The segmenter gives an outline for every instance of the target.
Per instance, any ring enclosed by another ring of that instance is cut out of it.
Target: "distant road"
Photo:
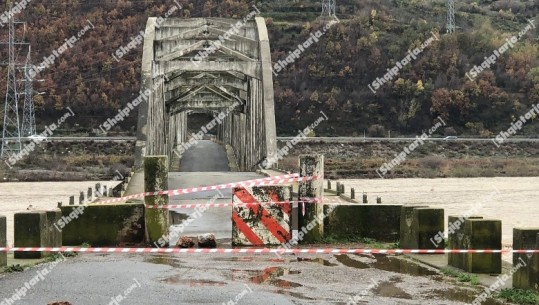
[[[412,138],[408,137],[404,138],[391,138],[365,137],[313,137],[309,138],[301,139],[301,142],[315,142],[338,143],[367,142],[373,142],[377,141],[384,142],[408,142],[413,141],[417,138]],[[136,137],[122,136],[116,137],[48,137],[46,141],[59,142],[69,142],[92,141],[112,141],[117,142],[136,141]],[[424,141],[445,141],[450,142],[454,141],[489,142],[493,140],[490,138],[464,138],[450,139],[438,138],[428,138]],[[539,138],[509,138],[504,142],[539,142]],[[277,137],[277,141],[290,141],[295,137]]]

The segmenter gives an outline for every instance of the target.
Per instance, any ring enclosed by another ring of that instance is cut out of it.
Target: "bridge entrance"
[[[271,61],[267,29],[263,18],[255,16],[254,20],[245,22],[232,19],[214,18],[168,19],[157,27],[156,18],[149,18],[146,30],[142,63],[142,91],[148,94],[148,99],[140,104],[135,165],[141,167],[145,155],[168,155],[172,163],[176,152],[194,162],[203,162],[200,166],[185,167],[186,170],[194,171],[198,169],[209,170],[213,168],[226,169],[215,164],[205,164],[209,159],[194,155],[204,147],[214,150],[206,155],[221,160],[222,154],[212,155],[219,150],[209,143],[199,142],[209,133],[214,134],[219,143],[231,146],[240,171],[254,171],[261,162],[276,154],[276,138]],[[194,142],[187,123],[189,115],[202,112],[210,114],[213,118],[207,125],[195,130],[197,145],[192,148]]]

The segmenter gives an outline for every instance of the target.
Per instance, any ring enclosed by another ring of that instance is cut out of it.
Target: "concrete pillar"
[[[464,236],[464,224],[467,219],[483,219],[479,216],[472,216],[465,218],[462,216],[448,216],[448,249],[468,249]],[[448,253],[448,265],[464,270],[467,268],[467,257],[466,253]]]
[[[74,205],[75,201],[75,196],[70,196],[69,201],[69,205]]]
[[[299,183],[298,192],[299,198],[315,198],[319,200],[315,203],[300,203],[305,206],[305,215],[300,215],[300,222],[301,226],[306,226],[318,217],[324,216],[322,199],[323,197],[324,155],[299,155],[299,171],[300,177],[316,176],[318,180],[311,180]],[[323,237],[323,222],[318,222],[313,228],[306,233],[303,241],[307,243],[319,240]],[[300,206],[299,210],[301,211],[302,207]]]
[[[345,188],[344,184],[341,184],[341,194],[345,195]]]
[[[351,191],[350,197],[351,199],[355,199],[355,189],[353,188],[351,188],[350,193]]]
[[[532,289],[539,290],[539,280],[535,271],[538,270],[539,266],[533,264],[537,262],[537,255],[513,253],[513,267],[524,264],[527,265],[517,269],[512,278],[513,288],[524,289]],[[538,241],[539,227],[535,227],[533,228],[513,228],[513,249],[518,250],[538,249]]]
[[[163,190],[168,190],[168,157],[164,155],[160,155],[156,156],[148,156],[144,157],[144,192],[153,192]],[[153,244],[163,237],[168,237],[168,231],[170,223],[169,218],[169,213],[168,209],[146,209],[145,213],[146,227],[146,242],[149,244]],[[168,205],[168,195],[160,195],[156,196],[145,196],[145,205]]]
[[[108,192],[107,185],[104,185],[103,188],[103,197],[108,197]]]
[[[327,189],[330,190],[331,190],[331,180],[327,180]]]
[[[87,194],[87,198],[88,202],[92,202],[93,198],[92,192],[92,188],[88,188]]]
[[[501,249],[501,237],[502,235],[501,220],[479,219],[467,219],[464,224],[464,242],[468,245],[468,249],[493,249],[497,250]],[[476,273],[499,274],[501,273],[501,253],[466,253],[466,272]]]
[[[95,192],[96,198],[98,197],[102,197],[102,190],[101,185],[100,183],[96,183],[95,186]]]
[[[82,205],[84,202],[84,192],[81,191],[79,197],[79,205]]]
[[[417,245],[417,249],[444,249],[444,242],[437,244],[432,242],[431,240],[435,235],[444,230],[444,209],[427,207],[425,208],[413,208],[413,223],[411,231],[412,231],[413,245]]]
[[[62,231],[58,229],[54,224],[58,225],[58,221],[62,218],[62,213],[60,209],[56,209],[52,210],[46,211],[47,225],[48,230],[47,231],[47,242],[46,246],[51,247],[62,247]]]
[[[412,232],[412,228],[416,225],[414,221],[415,221],[413,210],[416,208],[428,207],[426,206],[413,206],[407,205],[401,207],[400,228],[400,248],[405,249],[418,249],[417,238],[413,237]]]
[[[376,200],[377,204],[381,204],[382,202],[382,198],[378,196],[377,196]]]
[[[336,184],[336,193],[338,197],[341,193],[341,185],[338,181]]]
[[[0,216],[0,247],[7,247],[7,224],[6,217],[1,215]],[[7,253],[6,251],[2,251],[1,253],[0,251],[0,268],[7,266]]]
[[[14,213],[14,247],[42,247],[46,245],[48,240],[47,219],[46,213],[43,211],[27,211],[29,212]],[[23,252],[15,251],[14,258],[19,259],[40,258],[46,255],[41,252]]]

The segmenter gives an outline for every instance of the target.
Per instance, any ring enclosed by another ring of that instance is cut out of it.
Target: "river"
[[[57,203],[61,201],[65,205],[69,205],[69,196],[75,196],[75,203],[78,204],[79,196],[79,191],[84,191],[85,198],[89,187],[95,188],[95,184],[99,182],[103,185],[107,185],[109,189],[117,185],[118,181],[107,181],[59,182],[16,182],[0,183],[0,215],[7,216],[7,234],[8,244],[12,246],[13,240],[13,215],[17,212],[26,211],[30,204],[34,209],[48,209],[57,207]]]

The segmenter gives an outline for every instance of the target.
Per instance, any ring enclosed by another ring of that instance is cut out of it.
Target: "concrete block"
[[[82,205],[84,202],[84,192],[81,191],[79,195],[79,205]]]
[[[418,245],[417,244],[417,238],[412,236],[412,228],[414,224],[413,209],[416,208],[426,207],[428,206],[412,205],[406,205],[401,207],[400,228],[400,239],[399,244],[400,248],[405,249],[417,249]]]
[[[444,209],[438,208],[432,208],[414,208],[413,213],[412,238],[416,240],[412,241],[413,245],[417,244],[417,249],[444,249],[445,245],[443,242],[439,244],[433,244],[430,239],[434,237],[439,232],[444,230]]]
[[[145,209],[143,204],[137,204],[121,203],[123,204],[111,205],[67,206],[61,208],[62,216],[59,227],[62,231],[62,244],[65,246],[79,246],[84,243],[88,243],[93,246],[98,247],[108,247],[138,245],[144,243],[145,222],[144,219]]]
[[[88,187],[87,194],[87,198],[88,202],[92,202],[93,200],[93,196],[92,192],[94,190],[90,187],[89,189]]]
[[[499,250],[502,246],[501,241],[502,233],[501,220],[481,219],[466,219],[464,225],[464,233],[463,246],[467,249],[492,249]],[[466,265],[464,271],[474,273],[501,274],[501,253],[467,253],[465,261]]]
[[[62,213],[60,209],[56,209],[52,210],[46,211],[47,221],[47,242],[46,247],[62,247],[62,231],[57,228],[57,225],[62,217]]]
[[[7,224],[6,217],[1,215],[0,216],[0,247],[7,247]],[[1,268],[7,265],[7,252],[0,252],[0,268]]]
[[[29,212],[14,213],[14,247],[44,247],[47,243],[48,239],[47,216],[45,211],[27,211]],[[16,251],[14,257],[18,259],[41,258],[47,255],[41,252],[24,252]]]
[[[448,249],[466,249],[464,242],[464,238],[465,234],[464,229],[466,219],[481,219],[484,217],[477,216],[473,216],[466,218],[462,216],[448,216]],[[448,265],[464,270],[466,270],[467,266],[467,257],[466,253],[448,253]]]
[[[324,155],[315,154],[311,155],[299,155],[299,171],[300,177],[317,176],[318,180],[312,180],[298,183],[298,193],[300,198],[323,198]],[[305,210],[305,214],[299,214],[299,227],[303,227],[314,222],[318,217],[323,217],[324,207],[322,203],[301,203],[299,209],[302,210],[304,204]],[[319,241],[324,235],[324,224],[323,223],[317,223],[313,229],[308,231],[302,241],[306,243]]]
[[[345,238],[348,237],[361,237],[372,238],[384,242],[395,242],[399,240],[400,232],[401,211],[402,205],[365,205],[343,204],[337,205],[324,205],[325,215],[329,215],[324,219],[325,234],[328,236],[333,236]],[[332,206],[333,210],[328,211]]]
[[[69,199],[69,205],[74,205],[75,203],[75,196],[70,196]]]
[[[235,246],[254,246],[277,245],[284,244],[290,241],[291,237],[291,213],[292,203],[285,203],[273,204],[268,202],[282,202],[291,200],[292,186],[261,186],[259,187],[234,187],[233,192],[232,229],[232,244]],[[298,241],[302,241],[304,232],[301,232],[301,237]],[[314,229],[309,225],[310,230]]]
[[[144,192],[153,192],[163,190],[168,190],[168,156],[146,156],[144,159]],[[170,224],[169,213],[168,209],[147,209],[145,216],[146,220],[146,242],[149,244],[153,244],[164,236],[167,238]],[[157,196],[145,196],[145,205],[168,205],[168,195],[159,195]]]
[[[525,266],[518,268],[513,275],[513,288],[526,289],[532,289],[539,290],[539,280],[535,271],[538,267],[535,262],[537,262],[536,255],[529,254],[513,253],[513,268],[520,264],[525,264]],[[513,249],[518,250],[523,250],[538,249],[538,241],[539,227],[532,228],[513,228]]]

